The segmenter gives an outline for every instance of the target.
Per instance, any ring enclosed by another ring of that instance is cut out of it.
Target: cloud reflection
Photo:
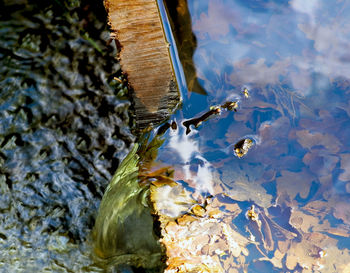
[[[290,3],[291,7],[296,11],[298,12],[307,14],[311,20],[309,20],[313,23],[315,23],[315,15],[314,17],[317,8],[318,8],[320,0],[307,0],[309,1],[301,0],[292,0]]]
[[[280,5],[277,10],[271,9],[261,13],[235,1],[213,0],[209,2],[208,14],[202,13],[194,17],[199,19],[194,21],[194,31],[198,40],[198,48],[194,58],[200,76],[211,95],[217,95],[215,91],[220,84],[219,80],[231,67],[230,78],[230,83],[235,85],[248,83],[262,87],[269,84],[288,84],[290,89],[297,92],[301,95],[307,96],[323,90],[329,89],[331,82],[340,77],[348,79],[350,68],[350,52],[348,48],[350,41],[350,23],[348,16],[350,9],[344,1],[294,0],[290,1],[289,5]],[[214,28],[219,21],[220,29]],[[226,16],[231,13],[236,16]],[[196,10],[190,11],[195,14]]]
[[[186,181],[192,181],[196,190],[202,193],[214,194],[213,185],[213,179],[212,172],[213,168],[211,164],[201,155],[199,148],[199,141],[195,138],[199,133],[193,128],[190,134],[186,135],[185,130],[175,131],[170,133],[169,140],[169,147],[175,152],[179,155],[182,161],[182,167]]]

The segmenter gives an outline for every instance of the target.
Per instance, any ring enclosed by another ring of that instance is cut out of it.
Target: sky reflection
[[[274,220],[290,231],[299,232],[300,242],[292,241],[284,251],[276,247],[287,258],[277,266],[272,254],[266,259],[285,272],[296,268],[297,262],[315,266],[312,272],[322,265],[323,272],[332,272],[333,266],[344,265],[350,254],[350,244],[344,241],[350,232],[350,151],[350,54],[348,49],[350,42],[350,1],[293,0],[289,1],[253,1],[209,0],[203,1],[187,0],[192,22],[192,29],[197,39],[197,47],[193,56],[199,82],[207,93],[207,97],[193,92],[184,93],[184,107],[174,115],[179,125],[186,119],[200,116],[212,106],[221,105],[229,100],[237,100],[239,105],[237,112],[224,112],[204,122],[188,137],[181,131],[171,133],[161,149],[159,160],[175,165],[176,179],[188,182],[191,187],[200,192],[218,193],[223,192],[238,202],[255,204],[265,211],[274,211]],[[311,246],[332,249],[333,253],[340,253],[337,248],[338,240],[343,242],[344,252],[324,262],[307,260],[310,255],[303,251]],[[233,145],[248,136],[254,136],[255,146],[242,159],[234,156]],[[172,160],[168,155],[175,152],[182,162]],[[325,236],[324,244],[311,236]],[[249,89],[250,97],[246,98],[243,94],[244,87]],[[268,269],[253,272],[273,272]],[[341,237],[333,238],[334,233]],[[245,224],[242,220],[237,225]]]
[[[214,194],[212,174],[212,166],[205,158],[201,156],[199,149],[199,141],[194,137],[199,133],[194,129],[190,134],[186,135],[185,131],[183,128],[180,133],[176,131],[175,132],[171,131],[169,135],[169,146],[173,152],[177,153],[181,160],[182,170],[184,174],[184,181],[192,181],[192,186],[202,193]],[[191,167],[191,162],[200,162],[197,164],[195,164],[195,172]]]
[[[350,27],[346,14],[350,11],[346,2],[312,1],[303,1],[295,0],[286,5],[269,4],[275,8],[269,8],[262,12],[254,9],[249,5],[253,1],[248,1],[244,4],[238,1],[213,0],[209,2],[207,12],[198,13],[201,9],[198,4],[189,3],[190,10],[193,17],[193,30],[198,40],[198,46],[194,58],[199,75],[209,92],[213,93],[217,87],[213,82],[213,75],[226,73],[229,66],[234,72],[229,74],[232,84],[280,84],[282,79],[288,76],[289,88],[301,95],[308,95],[314,88],[321,89],[327,89],[334,78],[339,77],[348,77],[350,55],[348,50]],[[314,74],[320,74],[316,82],[313,78]]]

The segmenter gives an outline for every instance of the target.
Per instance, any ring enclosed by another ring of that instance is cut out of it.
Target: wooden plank
[[[119,53],[120,62],[123,72],[127,74],[129,85],[133,91],[133,96],[135,108],[137,123],[140,128],[146,128],[149,124],[158,122],[167,118],[171,112],[179,103],[180,97],[175,78],[169,53],[168,44],[165,37],[161,20],[156,0],[106,0],[105,5],[108,12],[110,24],[113,32],[121,47]]]

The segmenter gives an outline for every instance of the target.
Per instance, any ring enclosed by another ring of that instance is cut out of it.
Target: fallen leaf
[[[302,231],[303,233],[307,233],[311,231],[312,227],[317,226],[319,223],[319,218],[309,215],[306,214],[298,210],[294,209],[291,214],[289,222],[293,227],[297,229]]]
[[[196,218],[190,215],[186,214],[176,220],[178,224],[183,226],[184,225],[188,225],[188,224],[197,220]]]
[[[265,257],[258,259],[261,261],[270,261],[273,265],[274,266],[278,268],[283,268],[283,264],[282,261],[285,255],[285,254],[281,252],[277,249],[276,249],[272,258]]]
[[[329,153],[323,151],[325,150],[313,149],[312,151],[305,154],[303,158],[303,160],[304,164],[308,166],[311,171],[315,174],[319,176],[322,176],[329,175],[335,167],[339,160],[337,156],[330,155]],[[350,156],[349,158],[349,165],[350,163]],[[350,176],[350,171],[349,173],[349,178]]]
[[[286,267],[290,270],[292,270],[298,265],[304,269],[312,271],[312,270],[319,265],[319,253],[322,249],[320,243],[328,237],[319,233],[317,234],[312,234],[308,233],[310,234],[306,234],[301,242],[293,242],[287,254],[286,263]],[[314,269],[318,270],[317,268]]]
[[[329,203],[328,203],[325,201],[316,200],[314,201],[309,202],[302,208],[313,215],[323,218],[328,214],[329,214],[331,210],[330,207]]]
[[[323,146],[332,154],[339,152],[341,144],[337,138],[333,135],[325,133],[316,132],[312,132],[308,130],[300,130],[296,132],[297,140],[303,147],[309,150],[311,150],[312,147],[317,146]]]
[[[277,183],[277,189],[280,195],[281,194],[286,193],[290,198],[292,200],[299,194],[301,198],[305,198],[308,196],[312,182],[315,178],[304,168],[301,172],[293,172],[285,170],[286,171],[281,171],[281,176],[276,179]]]
[[[348,202],[340,201],[340,200],[336,202],[334,206],[334,217],[335,217],[342,220],[345,224],[350,225],[350,203]]]
[[[341,157],[341,168],[343,171],[344,172],[339,175],[339,180],[344,181],[350,181],[350,153],[345,153],[340,155]]]
[[[208,213],[209,217],[212,218],[220,218],[224,215],[223,214],[219,209],[212,209],[214,210],[210,210]]]
[[[228,34],[230,30],[230,21],[235,20],[240,16],[236,12],[231,9],[227,9],[224,4],[222,0],[210,0],[208,6],[208,13],[201,13],[199,20],[195,21],[193,25],[193,30],[197,36],[201,39],[205,39],[207,33],[212,40],[216,40],[220,37],[224,36]]]
[[[237,201],[251,201],[255,203],[259,206],[265,208],[267,208],[271,206],[272,198],[272,196],[266,192],[266,190],[260,185],[256,183],[248,182],[246,181],[236,180],[230,187],[225,190],[226,194],[230,196],[230,198],[231,198]]]
[[[326,230],[329,234],[339,236],[346,237],[350,237],[350,231],[349,227],[343,227],[345,228],[339,227],[335,228],[330,228]]]
[[[282,254],[283,252],[283,254],[287,252],[289,248],[291,243],[290,240],[286,240],[284,241],[278,241],[278,249],[279,249]]]
[[[204,216],[206,212],[204,208],[201,206],[197,204],[193,206],[192,209],[192,213],[197,216],[199,217],[203,217]]]
[[[236,269],[231,267],[232,268],[228,268],[230,269],[226,272],[231,273],[238,273],[240,272]]]

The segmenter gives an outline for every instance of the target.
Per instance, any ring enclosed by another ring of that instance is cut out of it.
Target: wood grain
[[[109,22],[113,32],[121,47],[119,54],[120,61],[123,72],[127,74],[129,85],[133,92],[133,96],[137,121],[140,128],[145,128],[151,123],[156,123],[167,118],[178,103],[180,98],[173,70],[168,48],[161,21],[156,0],[106,0],[105,4],[109,17]]]

